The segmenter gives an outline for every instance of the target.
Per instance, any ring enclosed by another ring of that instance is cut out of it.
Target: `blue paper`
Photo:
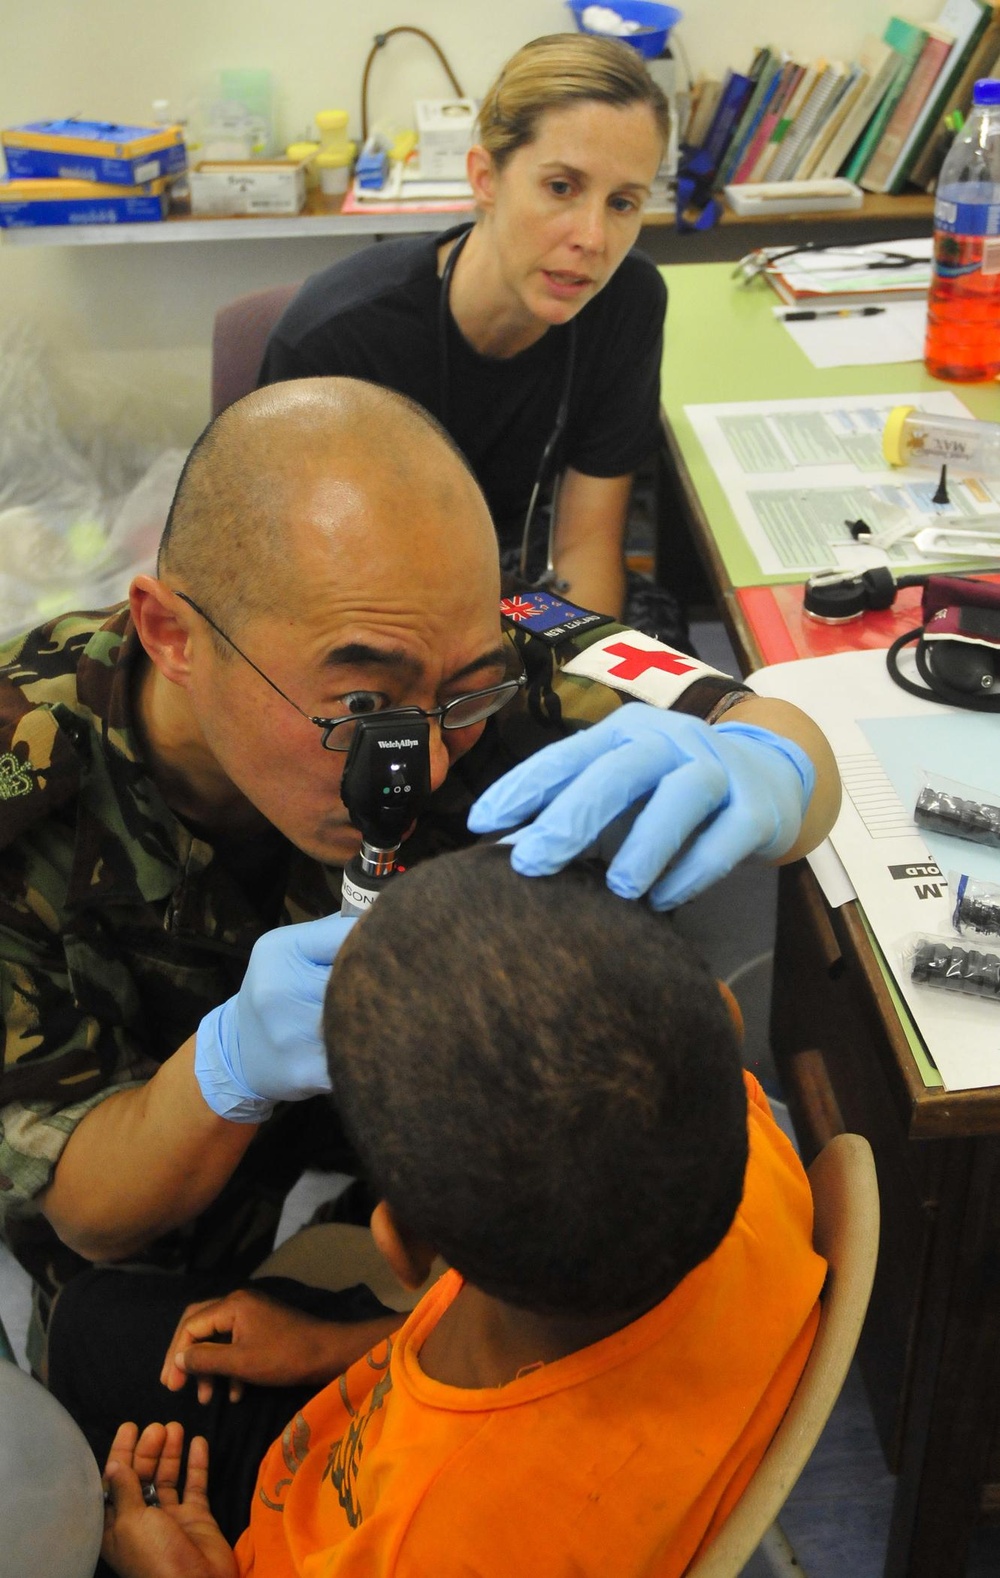
[[[986,714],[948,712],[936,717],[911,717],[858,720],[860,726],[908,812],[912,813],[919,790],[929,784],[933,787],[967,786],[975,797],[1000,806],[1000,717]],[[943,873],[962,872],[1000,884],[1000,852],[968,841],[920,829],[920,834]]]

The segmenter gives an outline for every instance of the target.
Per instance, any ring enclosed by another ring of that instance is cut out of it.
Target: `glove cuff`
[[[816,775],[812,760],[804,750],[793,741],[771,730],[754,725],[736,722],[728,723],[723,722],[714,726],[713,731],[751,739],[781,754],[791,765],[799,777],[802,789],[802,813],[807,809],[815,787]]]
[[[227,1046],[236,1033],[236,998],[232,997],[205,1015],[198,1027],[195,1038],[194,1072],[204,1100],[215,1114],[231,1122],[260,1124],[272,1114],[274,1103],[250,1090],[233,1073],[227,1053]]]

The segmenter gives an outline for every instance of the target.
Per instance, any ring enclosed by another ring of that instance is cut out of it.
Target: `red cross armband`
[[[520,650],[530,677],[544,670],[560,696],[564,720],[569,722],[576,710],[572,694],[596,685],[617,693],[622,701],[636,700],[715,721],[749,691],[721,671],[646,634],[624,627],[603,615],[589,612],[547,591],[523,593],[501,599],[501,620]],[[580,711],[587,721],[594,721],[594,697],[588,697]]]

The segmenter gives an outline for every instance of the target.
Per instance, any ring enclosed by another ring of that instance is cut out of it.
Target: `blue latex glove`
[[[648,797],[608,868],[608,886],[630,900],[647,892],[653,908],[668,909],[679,905],[715,882],[751,853],[775,859],[795,843],[816,779],[811,761],[798,745],[766,729],[734,722],[710,726],[692,716],[631,702],[597,724],[543,749],[498,780],[473,805],[467,821],[472,832],[489,833],[530,821],[511,837],[513,868],[528,876],[552,874],[588,848],[610,822]],[[686,840],[699,829],[698,836],[663,877]]]
[[[275,1101],[300,1099],[331,1090],[321,1026],[322,1007],[332,963],[356,918],[334,915],[316,921],[277,928],[264,934],[254,946],[240,991],[204,1017],[196,1033],[195,1073],[205,1101],[215,1113],[234,1122],[259,1123],[269,1116]]]

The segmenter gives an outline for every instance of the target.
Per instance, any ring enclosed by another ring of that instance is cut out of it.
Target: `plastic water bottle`
[[[1000,80],[982,79],[975,83],[972,112],[947,155],[937,183],[934,216],[934,261],[929,295],[925,356],[926,369],[935,377],[957,381],[983,381],[1000,375]]]

